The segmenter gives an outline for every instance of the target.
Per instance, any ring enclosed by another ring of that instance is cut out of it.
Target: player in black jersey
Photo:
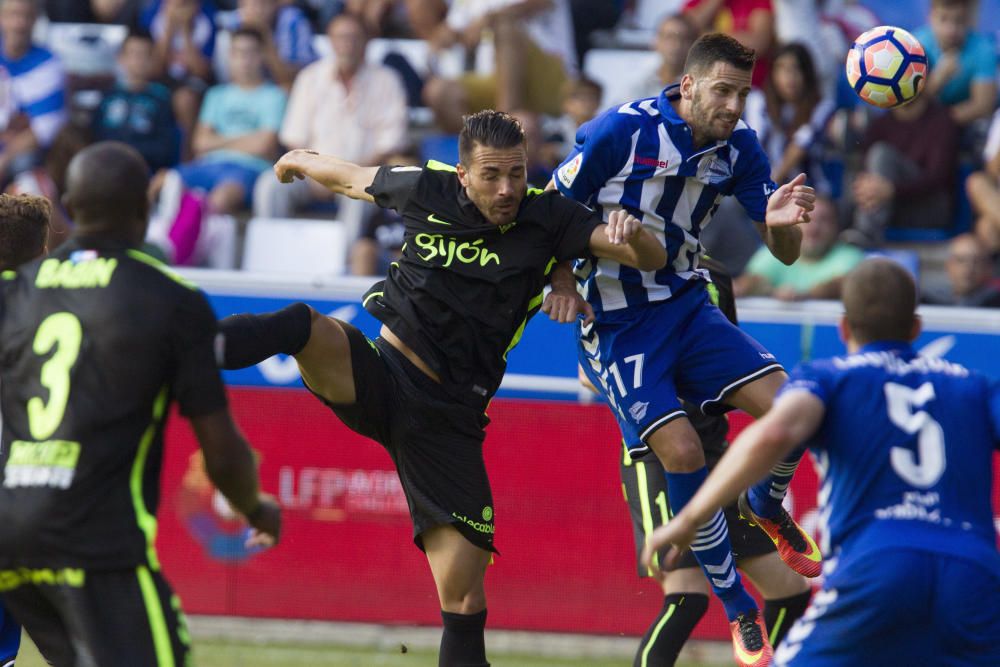
[[[239,315],[221,322],[226,336],[225,367],[243,367],[280,352],[294,354],[305,382],[350,428],[385,445],[397,468],[414,524],[414,540],[426,553],[438,591],[444,625],[439,661],[441,665],[487,665],[483,640],[486,606],[483,579],[494,548],[494,507],[482,454],[487,404],[500,385],[508,352],[519,340],[526,322],[540,306],[548,267],[555,261],[594,254],[638,267],[660,268],[667,260],[662,245],[634,218],[622,212],[604,226],[598,214],[555,193],[526,188],[525,139],[519,123],[506,113],[486,111],[467,117],[460,139],[460,163],[456,168],[433,162],[424,167],[365,168],[308,151],[291,151],[275,165],[276,174],[283,181],[309,176],[333,191],[399,211],[406,226],[404,252],[385,280],[372,287],[364,298],[364,307],[382,322],[381,337],[370,342],[352,325],[320,315],[301,303],[265,316]]]
[[[803,614],[812,595],[808,580],[787,567],[766,534],[740,517],[736,502],[723,509],[737,566],[746,574],[764,598],[763,616],[771,645],[776,647],[795,620]],[[633,667],[668,667],[674,664],[682,647],[707,609],[709,589],[703,571],[689,550],[684,554],[677,568],[665,574],[660,583],[664,592],[663,606],[643,637],[634,658]],[[647,535],[672,517],[662,465],[652,452],[633,460],[625,446],[620,463],[621,479],[633,526],[639,577],[650,577],[653,573],[640,561]],[[727,448],[728,421],[725,416],[707,416],[695,406],[683,401],[683,406],[702,443],[709,469],[713,469]],[[738,324],[731,279],[719,264],[705,257],[698,264],[709,270],[712,279],[709,289],[713,302],[732,323]]]
[[[182,665],[188,660],[188,639],[178,602],[161,573],[154,544],[165,419],[170,400],[176,400],[201,443],[209,475],[228,500],[259,531],[253,541],[272,544],[279,537],[280,513],[275,501],[259,493],[254,458],[231,419],[214,357],[215,318],[203,293],[137,250],[146,232],[148,169],[139,154],[122,143],[99,143],[80,152],[68,166],[66,204],[75,223],[75,235],[51,255],[3,273],[0,297],[0,398],[3,414],[0,501],[0,592],[7,607],[23,625],[50,664],[69,667],[105,665]]]
[[[51,217],[51,205],[44,197],[29,195],[16,195],[0,194],[0,272],[12,271],[22,264],[43,254],[46,250]],[[21,627],[4,607],[0,604],[0,667],[12,667],[20,645]]]

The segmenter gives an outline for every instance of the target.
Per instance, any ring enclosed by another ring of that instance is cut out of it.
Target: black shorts
[[[187,664],[190,646],[186,623],[177,598],[161,574],[143,565],[134,569],[106,571],[22,569],[0,571],[3,602],[7,609],[22,625],[47,661],[57,667],[107,667],[131,665],[158,666]]]
[[[422,549],[421,533],[435,526],[451,524],[476,546],[494,553],[494,507],[482,451],[488,417],[480,411],[456,402],[443,388],[415,366],[401,353],[381,338],[371,342],[354,326],[341,322],[348,335],[357,399],[352,405],[334,404],[321,398],[349,428],[382,444],[393,459],[406,497],[414,527],[414,542]]]
[[[632,462],[627,452],[623,452],[620,467],[621,478],[632,521],[635,544],[638,573],[641,578],[651,575],[640,559],[647,535],[657,527],[667,522],[672,514],[669,504],[664,470],[655,455],[649,453]],[[741,518],[734,502],[724,510],[734,557],[738,561],[743,558],[764,555],[775,551],[774,545],[763,531]],[[691,550],[687,550],[682,556],[678,568],[700,567]],[[709,460],[709,466],[714,467],[715,461]]]

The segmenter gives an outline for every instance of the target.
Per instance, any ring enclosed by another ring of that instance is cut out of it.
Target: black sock
[[[487,612],[485,609],[477,614],[466,615],[442,611],[443,629],[439,655],[439,667],[489,667],[485,653],[484,632]]]
[[[707,611],[708,603],[708,595],[696,593],[668,594],[664,599],[663,607],[641,641],[633,663],[633,667],[669,667],[675,664],[681,649],[695,627]]]
[[[224,336],[220,357],[217,361],[223,369],[238,369],[254,365],[278,353],[293,355],[301,351],[308,341],[311,333],[311,309],[306,304],[299,302],[274,312],[260,315],[252,314],[240,314],[224,318],[219,323],[219,331]]]
[[[794,622],[805,613],[811,598],[812,591],[808,590],[800,594],[781,599],[765,600],[763,611],[764,620],[771,645],[776,648]]]

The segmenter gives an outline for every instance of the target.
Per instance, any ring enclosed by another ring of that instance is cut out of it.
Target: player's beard
[[[702,101],[702,96],[696,88],[692,97],[691,110],[692,116],[699,125],[697,132],[710,141],[722,141],[730,138],[736,125],[722,120],[719,113],[706,108]]]

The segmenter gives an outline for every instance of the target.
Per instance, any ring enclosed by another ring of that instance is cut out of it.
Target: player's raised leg
[[[774,542],[782,559],[794,570],[802,575],[810,578],[819,576],[822,568],[821,552],[811,536],[797,524],[782,504],[792,478],[805,452],[805,448],[797,448],[774,466],[767,477],[740,496],[739,502],[740,512],[746,519],[759,526]],[[727,398],[727,403],[758,418],[769,410],[778,390],[788,377],[782,370],[764,376],[742,387]]]
[[[221,367],[228,369],[241,368],[256,364],[278,353],[295,356],[306,385],[329,402],[337,404],[349,404],[356,400],[349,341],[345,328],[350,325],[321,314],[303,303],[296,303],[280,310],[264,314],[241,314],[228,317],[220,321],[219,327],[224,339],[221,350]]]
[[[740,665],[765,665],[770,663],[771,651],[756,602],[745,590],[735,566],[725,518],[720,509],[710,519],[699,526],[691,550],[701,566],[715,594],[723,604],[733,637],[735,657]],[[708,474],[703,448],[696,432],[687,418],[677,418],[665,424],[648,436],[647,443],[657,455],[664,467],[670,506],[674,512],[679,512],[696,492]]]
[[[420,537],[435,581],[442,611],[443,631],[439,654],[439,667],[487,667],[484,638],[484,631],[487,613],[484,585],[485,572],[492,553],[473,544],[450,524],[427,529]]]

